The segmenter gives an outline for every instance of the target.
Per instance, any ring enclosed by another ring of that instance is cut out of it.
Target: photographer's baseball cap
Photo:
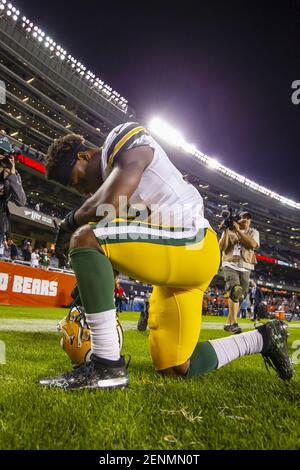
[[[252,217],[251,213],[250,213],[247,211],[243,211],[239,213],[240,218],[247,218],[245,217],[252,219]]]
[[[0,153],[6,153],[8,154],[12,152],[12,146],[8,138],[6,137],[0,137]]]

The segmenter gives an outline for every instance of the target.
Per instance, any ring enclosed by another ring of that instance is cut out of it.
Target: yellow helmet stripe
[[[141,131],[146,131],[142,126],[138,126],[140,127],[137,127],[127,133],[114,148],[114,149],[113,153],[109,156],[108,165],[111,169],[112,168],[113,160],[115,156],[121,148],[130,138],[136,134]]]

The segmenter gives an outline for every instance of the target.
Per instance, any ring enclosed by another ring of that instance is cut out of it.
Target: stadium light
[[[219,163],[216,159],[210,157],[201,152],[193,145],[186,142],[180,132],[175,129],[158,117],[154,117],[150,122],[148,126],[149,130],[156,134],[156,135],[170,144],[183,150],[204,162],[210,169],[213,169],[234,180],[248,187],[253,191],[258,192],[278,201],[285,205],[295,209],[300,209],[300,204],[290,199],[276,193],[241,175]]]
[[[175,129],[170,126],[162,120],[157,117],[152,119],[149,125],[149,129],[165,140],[172,145],[179,147],[183,147],[185,143],[185,141],[181,133]]]
[[[39,41],[39,43],[43,43],[46,49],[50,48],[49,49],[51,58],[58,57],[62,58],[60,59],[65,61],[65,58],[68,54],[66,50],[62,46],[58,45],[57,50],[61,53],[55,56],[51,54],[56,46],[56,43],[48,36],[46,37],[45,33],[39,28],[35,25],[25,16],[19,17],[20,11],[10,3],[5,7],[8,1],[4,0],[0,0],[0,11],[7,9],[6,13],[8,17],[12,18],[16,23],[19,19],[21,21],[21,26],[25,29],[26,33],[31,33],[32,28],[34,28],[34,32],[33,37]],[[91,70],[89,74],[91,78],[89,81],[89,86],[95,90],[96,92],[100,92],[101,87],[97,87],[97,91],[94,86],[94,79],[101,82]],[[127,105],[128,101],[124,99],[124,103],[115,100],[115,103],[122,112],[127,113],[128,107]],[[84,65],[78,62],[78,67],[80,67],[80,71],[76,70],[80,78],[84,78],[84,73],[87,69]],[[71,56],[69,56],[70,61],[69,59],[66,63],[70,65],[74,70],[73,64],[69,62],[77,63],[77,61]],[[111,93],[107,93],[104,98],[108,99],[111,95]],[[108,91],[111,92],[112,88],[108,86]],[[48,47],[50,43],[51,47]]]
[[[220,166],[220,164],[217,160],[213,158],[209,158],[207,162],[208,167],[211,169],[218,169]]]

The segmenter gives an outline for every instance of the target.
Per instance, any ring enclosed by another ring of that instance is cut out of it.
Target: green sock
[[[204,375],[216,369],[218,365],[218,359],[215,350],[209,342],[198,342],[196,347],[191,357],[190,362],[190,366],[187,375],[188,378]]]
[[[95,248],[75,248],[70,250],[70,254],[72,266],[76,275],[81,300],[85,309],[86,313],[96,313],[105,311],[115,309],[114,298],[114,286],[115,286],[113,269],[109,259],[102,254]]]

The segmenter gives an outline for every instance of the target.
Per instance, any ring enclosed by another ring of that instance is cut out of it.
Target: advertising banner
[[[34,306],[55,307],[67,306],[72,300],[70,294],[75,285],[76,280],[74,274],[69,274],[44,270],[37,268],[33,268],[12,263],[0,262],[0,305]]]

